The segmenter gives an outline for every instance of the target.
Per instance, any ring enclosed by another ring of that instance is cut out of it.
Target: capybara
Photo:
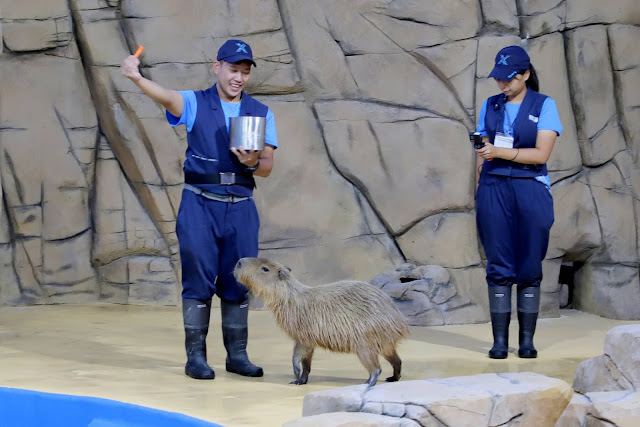
[[[380,354],[393,366],[393,375],[386,381],[397,381],[401,374],[401,360],[396,351],[397,342],[408,335],[409,329],[405,319],[388,295],[371,284],[357,281],[342,281],[314,287],[304,285],[295,278],[288,267],[270,260],[258,258],[242,258],[237,262],[234,272],[236,279],[264,300],[265,305],[273,312],[276,322],[295,342],[292,361],[295,379],[291,384],[306,384],[311,367],[311,360],[316,346],[336,352],[356,354],[369,373],[367,383],[370,387],[376,383],[381,372],[379,361]]]

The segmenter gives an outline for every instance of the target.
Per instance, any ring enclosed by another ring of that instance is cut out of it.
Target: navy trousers
[[[542,262],[547,252],[550,229],[554,221],[553,202],[550,190],[542,183],[532,178],[516,178],[487,174],[482,174],[476,197],[476,219],[479,236],[487,258],[486,280],[489,286],[502,286],[514,284],[525,287],[530,286],[539,286],[542,279]]]
[[[177,219],[176,230],[179,243],[182,268],[182,299],[208,300],[215,294],[225,301],[236,302],[245,300],[249,289],[235,280],[233,270],[238,260],[243,257],[256,257],[258,253],[259,216],[253,199],[239,202],[235,204],[210,200],[185,189],[182,194],[182,198]]]

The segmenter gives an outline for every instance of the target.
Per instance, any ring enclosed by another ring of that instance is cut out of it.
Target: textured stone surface
[[[588,166],[600,165],[612,159],[617,153],[625,148],[625,141],[618,123],[613,76],[609,52],[606,27],[596,25],[576,29],[567,33],[567,49],[568,71],[572,77],[569,81],[572,90],[573,108],[575,113],[580,147],[584,164]]]
[[[570,401],[573,393],[569,385],[562,381],[530,373],[510,373],[508,374],[485,374],[463,377],[456,377],[418,381],[409,381],[380,385],[370,388],[363,386],[353,386],[306,394],[303,403],[303,417],[332,412],[362,412],[411,420],[421,425],[443,425],[447,426],[468,425],[503,425],[516,418],[521,425],[554,425]]]
[[[588,393],[586,396],[591,400],[592,404],[591,410],[587,412],[586,420],[588,426],[634,426],[640,424],[640,391],[635,391],[600,393]]]
[[[416,326],[430,326],[448,324],[481,323],[487,320],[486,312],[482,307],[468,298],[460,295],[448,271],[439,265],[426,265],[416,266],[412,264],[403,264],[394,270],[386,272],[372,279],[371,283],[390,295],[399,309],[406,317],[409,324]]]
[[[605,317],[631,320],[640,318],[640,285],[637,267],[629,267],[618,265],[585,264],[576,274],[576,286],[574,292],[574,308]]]
[[[564,129],[549,160],[556,219],[544,268],[541,314],[557,317],[560,293],[557,277],[561,262],[576,262],[574,306],[606,316],[637,320],[639,295],[640,156],[640,55],[636,49],[640,11],[638,0],[546,0],[362,1],[317,0],[168,1],[42,0],[26,2],[0,0],[0,38],[3,42],[0,66],[0,181],[3,202],[0,211],[0,304],[14,304],[102,300],[121,303],[174,304],[179,300],[180,266],[175,220],[181,198],[186,130],[168,126],[162,109],[119,73],[118,64],[142,43],[142,74],[173,89],[202,89],[215,82],[211,64],[222,41],[233,36],[251,43],[258,65],[247,88],[275,112],[281,148],[276,151],[274,173],[266,180],[259,180],[256,198],[261,214],[260,254],[289,264],[304,283],[314,284],[346,279],[369,280],[406,262],[446,267],[457,290],[444,313],[431,311],[442,323],[486,320],[485,260],[477,242],[474,217],[473,154],[466,133],[474,127],[481,104],[498,90],[489,75],[497,49],[522,42],[538,71],[542,92],[556,99]],[[469,302],[479,310],[470,317],[460,315]]]
[[[552,187],[552,192],[554,199],[554,208],[555,222],[551,230],[549,246],[547,253],[547,258],[559,258],[564,256],[567,261],[585,261],[601,246],[602,234],[598,217],[598,213],[591,190],[586,178],[582,173],[563,181]]]
[[[541,92],[552,96],[557,105],[563,129],[562,134],[558,137],[550,158],[547,164],[552,182],[574,175],[579,172],[582,166],[582,162],[574,112],[571,106],[571,96],[566,59],[566,55],[563,36],[559,33],[554,33],[527,41],[527,48],[539,79]]]
[[[12,52],[20,52],[39,51],[68,45],[73,37],[72,22],[66,0],[36,0],[27,2],[13,1],[3,1],[1,5],[0,16],[3,22],[2,36],[5,47]]]
[[[574,394],[570,402],[556,423],[554,427],[566,427],[585,426],[587,414],[591,407],[591,402],[589,398],[580,394],[574,393]]]
[[[621,114],[621,122],[626,141],[633,158],[637,161],[640,154],[640,87],[637,83],[640,79],[640,52],[635,42],[640,36],[640,27],[627,25],[613,25],[608,27],[608,34],[610,42],[612,63],[616,88],[616,98],[618,102],[618,110]]]
[[[600,168],[590,170],[587,176],[598,214],[603,239],[604,243],[594,255],[592,260],[601,262],[627,264],[637,264],[637,249],[636,226],[632,190],[627,184],[620,169],[613,161]]]
[[[421,114],[414,110],[382,107],[364,104],[352,105],[348,120],[344,120],[343,103],[337,105],[322,103],[317,109],[330,155],[341,173],[348,178],[352,177],[357,187],[370,197],[372,205],[385,219],[394,234],[404,232],[415,223],[430,214],[449,208],[460,208],[472,205],[468,184],[472,170],[470,152],[461,160],[458,155],[469,147],[465,128],[457,122],[433,117],[426,111]],[[417,156],[426,160],[419,168],[407,168],[407,162]],[[469,166],[463,168],[468,173],[460,173],[453,165],[461,163]],[[398,145],[394,141],[406,141]]]
[[[417,427],[421,425],[412,420],[400,419],[395,417],[366,413],[336,412],[306,417],[302,418],[285,423],[283,427],[325,426],[346,427],[360,426],[365,427]]]
[[[615,0],[611,2],[604,2],[596,0],[566,0],[562,1],[552,0],[529,0],[519,2],[523,36],[529,36],[534,37],[538,35],[556,31],[599,23],[637,23],[640,18],[640,5],[634,0]]]
[[[482,11],[485,24],[498,26],[498,28],[508,30],[519,30],[519,23],[517,7],[517,0],[481,0]]]
[[[640,325],[633,324],[631,325],[617,326],[608,331],[605,339],[603,355],[582,362],[575,371],[573,388],[580,393],[631,390],[640,389]]]

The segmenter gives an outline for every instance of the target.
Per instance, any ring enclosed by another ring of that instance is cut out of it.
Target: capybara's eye
[[[262,271],[267,272],[269,271],[269,268],[265,266],[263,266],[261,267]]]

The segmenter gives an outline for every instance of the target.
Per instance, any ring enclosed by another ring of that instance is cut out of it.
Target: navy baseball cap
[[[257,67],[256,63],[253,59],[252,51],[250,45],[247,43],[237,39],[232,39],[226,41],[220,48],[218,51],[217,58],[218,61],[223,60],[230,63],[236,63],[242,61],[248,61]]]
[[[530,69],[530,57],[522,47],[518,46],[509,46],[500,50],[496,56],[495,61],[495,65],[489,76],[504,81],[510,81],[521,71]]]

